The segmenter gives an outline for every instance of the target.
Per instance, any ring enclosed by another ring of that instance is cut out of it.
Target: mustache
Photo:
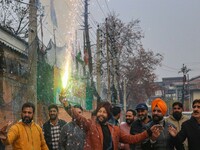
[[[23,122],[27,124],[29,124],[32,120],[33,118],[26,116],[25,115],[22,119]]]
[[[130,119],[126,119],[127,124],[128,123],[131,123],[135,120]]]
[[[104,116],[98,116],[97,118],[96,116],[96,121],[100,123],[105,123],[108,119],[105,117]],[[101,117],[104,119],[100,121],[100,120]]]
[[[154,115],[151,117],[160,117],[158,115]]]
[[[32,119],[30,117],[26,116],[22,117],[25,119]]]
[[[192,112],[194,113],[198,113],[200,112],[196,110],[194,111]]]
[[[103,120],[107,120],[108,119],[104,116],[98,116],[97,119],[100,120],[98,119],[103,118]]]
[[[98,118],[103,117],[101,118],[105,118],[105,117],[101,115],[96,118]]]

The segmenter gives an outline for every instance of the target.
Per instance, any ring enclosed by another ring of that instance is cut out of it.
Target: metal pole
[[[186,67],[183,63],[183,68],[182,66],[181,71],[178,72],[181,73],[179,72],[183,73],[183,81],[182,94],[182,103],[184,107],[185,95],[185,83],[187,79],[186,78],[187,73],[192,70],[190,69],[188,69],[187,66]]]

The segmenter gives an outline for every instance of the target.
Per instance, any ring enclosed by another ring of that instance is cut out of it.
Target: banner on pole
[[[52,22],[55,27],[58,27],[57,23],[57,19],[54,5],[54,0],[50,0],[50,6],[51,20]]]

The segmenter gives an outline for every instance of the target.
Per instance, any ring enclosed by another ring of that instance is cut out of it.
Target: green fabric
[[[89,85],[91,84],[87,83],[86,88],[86,110],[92,110],[92,106],[93,94],[93,88]]]
[[[60,93],[62,89],[62,80],[61,71],[58,67],[54,66],[53,73],[53,79],[52,77],[53,81],[53,85],[54,93],[53,91],[54,95],[53,93],[54,97],[54,103],[58,104],[59,103],[58,96]]]
[[[80,63],[83,64],[84,62],[81,58],[81,53],[80,50],[76,56],[76,60]]]
[[[52,67],[48,64],[44,62],[38,62],[37,67],[37,98],[39,102],[42,102],[47,104],[52,103],[53,103],[53,67]]]

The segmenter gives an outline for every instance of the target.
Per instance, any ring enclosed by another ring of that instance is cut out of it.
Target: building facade
[[[191,78],[190,81],[188,78],[184,84],[183,83],[183,77],[176,77],[162,78],[162,82],[157,82],[158,87],[159,87],[154,96],[152,97],[159,97],[163,98],[166,102],[168,106],[168,113],[172,112],[171,111],[171,107],[173,102],[178,101],[184,103],[184,110],[187,111],[191,111],[193,99],[199,99],[200,97],[200,76],[196,76],[198,77]],[[184,85],[184,89],[183,87]]]

